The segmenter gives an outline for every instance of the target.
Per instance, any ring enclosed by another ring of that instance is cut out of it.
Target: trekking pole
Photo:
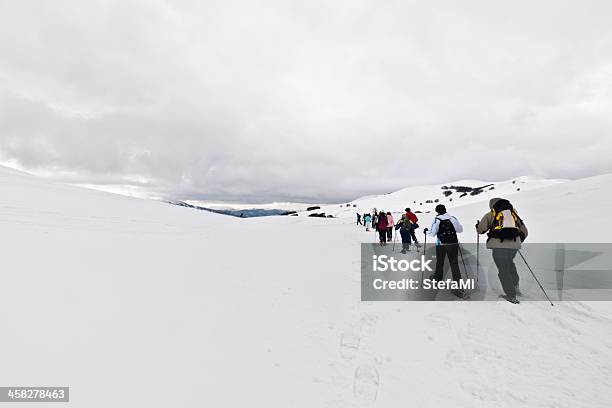
[[[527,267],[538,284],[540,288],[552,306],[554,306],[553,302],[551,300],[544,289],[540,282],[531,268],[520,250],[518,252],[525,263]]]
[[[395,251],[395,247],[397,236],[397,231],[393,227],[392,233],[394,237],[393,240],[393,246],[392,250],[393,252]]]
[[[466,276],[469,280],[469,273],[468,273],[466,265],[463,254],[461,247],[461,243],[458,243],[459,252],[462,262]]]
[[[479,244],[480,238],[479,240],[480,235],[478,232],[479,220],[476,221],[477,235],[477,242],[476,253],[477,257],[476,262],[476,281],[478,284],[479,276]]]
[[[423,252],[423,256],[425,256],[426,252],[427,239],[427,235],[428,229],[426,228],[423,230],[424,234],[424,239]],[[423,282],[424,278],[424,272],[422,267],[421,269],[421,282]]]

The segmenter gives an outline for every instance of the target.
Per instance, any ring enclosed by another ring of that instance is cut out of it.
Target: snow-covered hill
[[[448,208],[455,207],[488,201],[492,197],[508,197],[538,189],[566,182],[566,180],[544,179],[523,176],[514,179],[501,182],[492,182],[476,180],[463,180],[437,185],[416,186],[403,189],[387,194],[362,197],[344,204],[322,206],[320,211],[339,217],[347,217],[354,218],[355,212],[364,213],[371,212],[373,208],[383,209],[397,213],[403,212],[404,208],[409,207],[415,212],[427,213],[432,212],[435,206],[439,203],[445,204]]]
[[[373,238],[347,218],[270,217],[263,219],[241,219],[57,184],[0,167],[0,241],[3,284],[0,299],[2,341],[0,383],[7,385],[70,385],[72,407],[264,406],[287,407],[417,406],[422,407],[609,407],[612,403],[612,386],[608,380],[612,363],[612,309],[609,303],[562,303],[553,308],[543,302],[523,302],[519,307],[505,302],[387,302],[375,303],[359,302],[359,243]],[[513,200],[529,223],[534,237],[587,240],[594,234],[604,240],[611,222],[604,218],[600,233],[590,225],[592,218],[609,207],[611,175],[526,190]],[[481,215],[484,203],[477,202],[452,209],[465,220]],[[363,207],[393,205],[364,200]],[[398,195],[397,210],[406,206]]]
[[[612,222],[598,215],[605,213],[612,205],[612,175],[603,175],[577,180],[552,180],[521,177],[503,182],[490,182],[474,180],[464,180],[440,185],[411,187],[389,194],[359,198],[349,203],[323,206],[317,210],[300,213],[301,217],[313,213],[325,213],[349,222],[354,222],[357,212],[362,214],[371,212],[373,208],[392,212],[397,218],[407,206],[414,210],[421,220],[420,225],[429,226],[435,215],[434,207],[439,203],[443,204],[466,225],[470,227],[461,237],[463,242],[475,242],[473,226],[488,209],[488,201],[494,197],[502,197],[510,199],[530,228],[530,242],[610,242]],[[478,194],[459,193],[449,186],[463,186],[476,190]],[[444,191],[452,191],[450,195],[444,195]]]

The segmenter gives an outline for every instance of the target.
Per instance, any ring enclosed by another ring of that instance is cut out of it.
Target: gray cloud
[[[0,160],[68,181],[104,185],[126,185],[169,198],[255,201],[284,200],[342,200],[367,193],[384,192],[414,184],[440,182],[462,178],[501,179],[523,174],[572,178],[612,171],[609,158],[612,152],[612,3],[605,1],[569,2],[550,1],[507,3],[481,1],[449,2],[310,1],[234,1],[212,2],[147,0],[23,2],[0,2]]]

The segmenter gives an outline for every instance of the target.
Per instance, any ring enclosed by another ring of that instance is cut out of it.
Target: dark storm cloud
[[[156,195],[185,199],[268,200],[340,200],[366,193],[390,191],[410,184],[440,182],[462,178],[501,179],[523,174],[572,178],[612,171],[609,158],[612,151],[612,4],[606,1],[568,2],[383,2],[354,0],[337,2],[249,1],[198,2],[192,1],[39,1],[0,2],[0,160],[66,180],[90,184],[135,186]]]

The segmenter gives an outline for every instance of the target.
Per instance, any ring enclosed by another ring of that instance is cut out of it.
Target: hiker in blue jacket
[[[368,213],[367,212],[364,216],[364,224],[366,228],[366,231],[370,231],[370,224],[372,220],[371,215]]]

